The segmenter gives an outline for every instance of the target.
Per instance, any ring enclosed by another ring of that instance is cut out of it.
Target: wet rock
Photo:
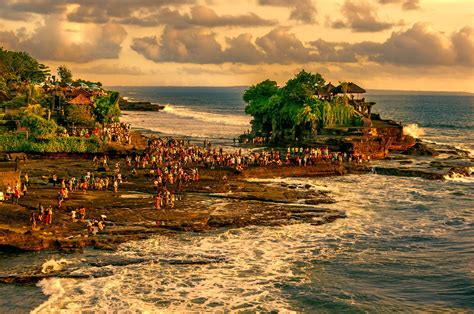
[[[422,156],[437,156],[440,154],[434,149],[429,147],[425,144],[421,142],[417,142],[414,146],[410,148],[403,152],[403,154],[409,155]]]

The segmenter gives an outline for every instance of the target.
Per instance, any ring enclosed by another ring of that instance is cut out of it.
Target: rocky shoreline
[[[155,210],[152,183],[143,170],[139,170],[138,176],[122,184],[118,192],[104,191],[73,192],[61,210],[54,212],[53,222],[51,226],[40,225],[37,230],[31,231],[29,219],[30,212],[38,207],[39,202],[46,206],[56,204],[57,189],[48,182],[49,176],[54,172],[60,177],[79,177],[91,169],[99,175],[109,174],[103,169],[93,170],[92,156],[87,154],[39,154],[30,156],[22,166],[22,171],[29,174],[31,185],[26,196],[21,198],[18,205],[3,203],[0,218],[0,251],[32,251],[49,250],[74,251],[89,247],[106,250],[114,250],[118,244],[132,240],[143,239],[155,234],[171,234],[184,231],[201,232],[223,228],[236,228],[253,225],[273,226],[300,223],[306,223],[318,225],[345,218],[345,213],[323,206],[336,202],[327,192],[313,189],[310,185],[291,185],[275,179],[286,177],[313,177],[369,173],[388,175],[421,177],[427,179],[441,179],[452,173],[468,175],[472,161],[461,161],[453,155],[445,161],[421,162],[422,167],[403,155],[398,155],[380,163],[375,162],[358,164],[321,161],[311,166],[269,166],[249,167],[240,172],[230,168],[209,169],[200,167],[200,181],[185,186],[182,192],[176,194],[179,200],[174,208]],[[85,223],[71,221],[70,211],[82,206],[87,207],[87,218],[107,217],[105,230],[95,235],[89,234]],[[126,147],[111,145],[108,153],[111,158],[111,164],[122,161],[126,154],[135,150],[143,150],[146,146],[146,138],[139,133],[133,132],[133,145]],[[407,151],[411,155],[434,155],[423,143]]]

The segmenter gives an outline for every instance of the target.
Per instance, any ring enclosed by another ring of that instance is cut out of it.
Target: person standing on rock
[[[55,187],[57,183],[58,178],[56,173],[54,173],[52,177],[53,185]]]
[[[37,225],[36,218],[36,214],[33,210],[33,212],[31,212],[30,217],[31,227],[33,232],[35,230]]]
[[[161,209],[161,201],[162,203],[161,197],[161,193],[158,193],[155,198],[155,209],[157,210]]]
[[[18,204],[20,196],[20,191],[18,187],[16,186],[14,190],[13,195],[12,201],[14,204]]]
[[[85,219],[86,213],[86,209],[83,205],[79,210],[79,214],[81,217],[81,218],[82,223]]]
[[[116,194],[118,191],[118,181],[116,178],[113,183],[114,191]]]
[[[53,211],[52,206],[48,206],[47,213],[46,211],[45,224],[47,225],[51,225],[52,221],[52,219]]]

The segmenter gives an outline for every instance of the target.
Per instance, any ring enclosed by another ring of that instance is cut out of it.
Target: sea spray
[[[47,261],[42,265],[42,273],[46,274],[54,271],[58,271],[62,269],[64,266],[68,264],[68,261],[66,259],[54,260],[56,259],[52,259]]]
[[[425,134],[423,129],[418,126],[418,124],[409,124],[405,126],[404,125],[403,132],[406,135],[412,136],[414,138],[419,138],[423,136]]]

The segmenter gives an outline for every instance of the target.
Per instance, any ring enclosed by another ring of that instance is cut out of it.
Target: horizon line
[[[108,88],[119,87],[153,87],[176,88],[247,88],[252,85],[227,85],[229,86],[219,85],[215,86],[211,85],[109,85],[103,84],[103,86]],[[451,91],[447,90],[443,91],[435,90],[414,90],[392,89],[386,89],[368,88],[366,89],[369,93],[370,91],[385,92],[397,92],[420,93],[439,93],[462,94],[474,95],[474,92],[464,91]]]

